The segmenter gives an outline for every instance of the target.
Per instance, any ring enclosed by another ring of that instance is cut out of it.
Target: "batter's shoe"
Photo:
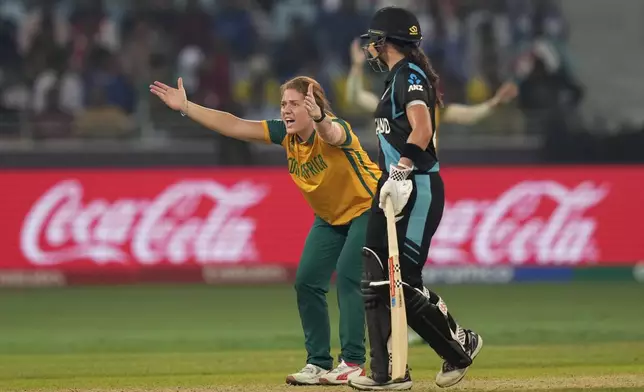
[[[312,364],[308,364],[298,372],[291,374],[286,377],[286,384],[293,385],[320,385],[319,381],[321,376],[326,375],[329,371],[322,368],[318,366]]]
[[[409,370],[407,370],[404,379],[395,381],[390,380],[384,383],[376,381],[372,377],[364,376],[358,377],[350,380],[348,384],[351,387],[356,390],[365,391],[395,391],[410,390],[413,384],[410,375]]]
[[[322,385],[346,385],[351,380],[365,375],[365,369],[360,365],[356,364],[348,363],[342,360],[338,367],[320,377],[318,382]]]
[[[444,388],[453,386],[460,382],[465,376],[470,366],[460,368],[452,365],[447,362],[444,362],[440,371],[436,377],[435,383],[440,387]],[[469,330],[466,330],[467,338],[465,349],[468,355],[474,360],[482,348],[483,344],[483,340],[481,336]]]

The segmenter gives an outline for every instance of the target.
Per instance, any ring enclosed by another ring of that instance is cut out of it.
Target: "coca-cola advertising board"
[[[13,271],[54,270],[104,274],[116,271],[131,273],[141,270],[164,270],[179,279],[181,270],[223,267],[237,267],[249,272],[249,266],[276,266],[293,270],[297,263],[314,216],[286,171],[279,168],[235,169],[221,168],[124,170],[21,170],[0,172],[1,257],[0,269]],[[447,201],[442,222],[433,240],[428,265],[527,266],[565,266],[611,264],[631,264],[644,259],[644,195],[643,191],[644,167],[460,167],[442,169]]]

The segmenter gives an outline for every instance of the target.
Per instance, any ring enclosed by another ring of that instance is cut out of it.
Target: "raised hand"
[[[495,104],[505,104],[513,100],[518,94],[518,88],[516,84],[512,82],[505,82],[497,91],[493,99]]]
[[[352,64],[358,66],[359,66],[363,65],[366,60],[366,58],[364,52],[360,46],[360,42],[359,39],[354,39],[351,45],[351,49],[350,51]]]
[[[308,113],[310,117],[314,120],[319,120],[322,116],[321,108],[318,105],[315,100],[313,89],[314,89],[313,83],[309,84],[307,95],[305,97],[305,106]]]
[[[160,82],[156,81],[151,85],[149,87],[151,93],[157,96],[170,108],[177,111],[182,110],[185,114],[187,111],[187,104],[188,104],[186,92],[183,86],[183,84],[181,76],[178,80],[178,88],[174,88]]]

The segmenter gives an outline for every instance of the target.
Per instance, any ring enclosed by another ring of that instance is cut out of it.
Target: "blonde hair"
[[[315,79],[305,76],[298,76],[289,80],[282,85],[280,89],[281,94],[283,95],[284,91],[288,89],[294,90],[306,96],[308,92],[309,85],[313,84],[313,94],[317,104],[323,112],[333,115],[330,104],[322,87]]]

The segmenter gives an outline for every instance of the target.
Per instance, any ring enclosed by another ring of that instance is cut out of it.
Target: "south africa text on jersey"
[[[308,161],[300,164],[296,159],[292,158],[288,158],[289,173],[305,179],[307,179],[320,173],[321,173],[329,167],[325,162],[322,156],[319,154]]]

